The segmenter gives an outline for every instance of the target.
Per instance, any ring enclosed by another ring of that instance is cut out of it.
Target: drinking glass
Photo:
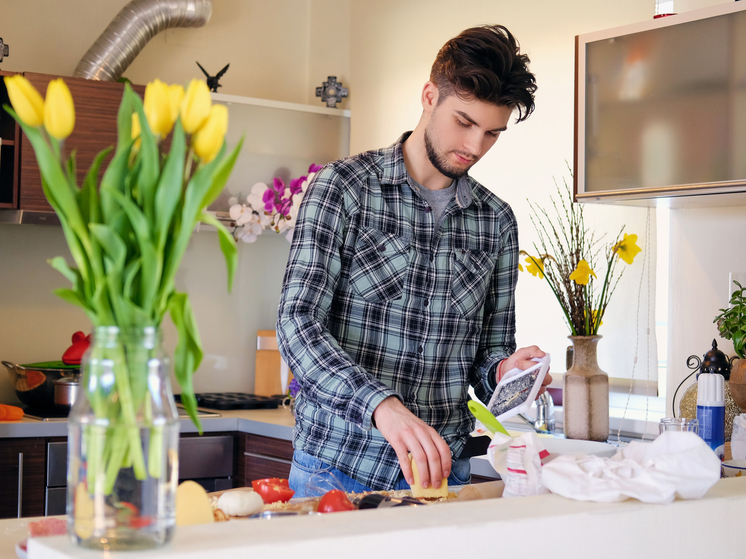
[[[667,431],[689,431],[698,434],[699,427],[699,423],[697,419],[681,418],[661,418],[659,426],[660,433],[663,433]]]

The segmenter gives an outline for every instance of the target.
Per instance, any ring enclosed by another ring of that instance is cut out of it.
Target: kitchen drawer
[[[287,478],[289,474],[292,462],[293,448],[291,441],[251,434],[240,434],[239,439],[239,459],[236,474],[236,486],[249,486],[252,480],[274,477]]]
[[[234,439],[231,435],[217,436],[204,435],[199,437],[181,437],[179,443],[179,480],[190,479],[229,477],[233,476],[233,468],[234,454],[233,449]]]

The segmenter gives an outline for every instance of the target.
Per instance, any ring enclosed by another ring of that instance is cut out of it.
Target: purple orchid
[[[297,379],[293,378],[290,382],[288,386],[288,388],[291,398],[295,398],[300,391],[301,389],[300,385]]]
[[[313,163],[309,166],[308,173],[315,173],[322,169],[322,166],[314,163]]]
[[[276,194],[271,188],[267,188],[263,194],[262,199],[264,206],[266,212],[271,213],[275,210],[275,204]]]
[[[301,192],[302,192],[302,183],[306,180],[307,176],[302,176],[291,180],[289,188],[292,196]]]

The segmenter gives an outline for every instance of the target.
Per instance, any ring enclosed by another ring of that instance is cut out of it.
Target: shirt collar
[[[403,134],[390,148],[386,150],[382,167],[382,173],[381,182],[384,184],[408,184],[408,175],[403,156],[403,144],[412,132],[408,131]],[[456,201],[462,209],[468,207],[474,199],[472,191],[471,179],[467,174],[459,178],[456,187]]]

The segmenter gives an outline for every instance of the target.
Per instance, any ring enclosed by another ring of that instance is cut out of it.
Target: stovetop
[[[36,408],[26,408],[24,417],[28,419],[49,422],[56,422],[67,421],[68,415],[67,411],[59,412],[61,411]],[[198,418],[214,418],[221,417],[221,414],[213,411],[198,409]],[[181,404],[177,404],[177,410],[179,415],[179,419],[186,419],[189,417],[186,411]]]

